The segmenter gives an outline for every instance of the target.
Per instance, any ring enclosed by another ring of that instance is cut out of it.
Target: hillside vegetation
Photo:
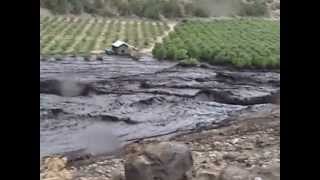
[[[241,16],[267,16],[269,13],[267,3],[263,0],[252,0],[249,2],[245,2],[241,0],[40,0],[40,7],[48,9],[54,14],[71,14],[78,15],[86,13],[87,14],[107,17],[124,16],[133,16],[150,18],[154,19],[169,18],[192,17],[226,16],[238,15]]]

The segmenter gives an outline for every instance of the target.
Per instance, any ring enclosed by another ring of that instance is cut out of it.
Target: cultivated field
[[[127,42],[131,45],[135,46],[138,48],[145,48],[152,47],[153,42],[155,42],[159,36],[163,35],[169,27],[166,23],[159,21],[124,19],[91,18],[58,16],[44,16],[40,18],[40,45],[41,43],[40,53],[45,55],[54,54],[86,54],[96,50],[102,50],[110,46],[112,42],[119,39]]]
[[[174,32],[170,33],[168,37],[164,38],[163,43],[156,45],[153,51],[154,56],[160,59],[181,60],[189,58],[195,58],[199,60],[209,62],[213,64],[232,64],[239,67],[258,67],[265,68],[270,67],[272,68],[280,66],[280,29],[279,22],[259,19],[232,19],[228,20],[198,21],[191,21],[181,24],[176,27]]]

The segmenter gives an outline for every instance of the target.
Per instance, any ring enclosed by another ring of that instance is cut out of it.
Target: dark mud
[[[89,153],[103,153],[117,151],[122,144],[142,138],[165,135],[175,135],[181,132],[199,128],[210,124],[222,122],[233,114],[245,109],[252,105],[272,103],[280,90],[280,74],[275,72],[269,72],[237,71],[213,66],[186,68],[182,68],[171,62],[159,62],[146,57],[139,61],[123,58],[108,57],[101,61],[65,61],[41,62],[40,71],[40,128],[41,156],[56,153],[61,153],[86,149]]]

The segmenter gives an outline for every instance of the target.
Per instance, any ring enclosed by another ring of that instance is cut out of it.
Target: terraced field
[[[125,19],[90,18],[58,16],[42,16],[40,19],[40,53],[45,55],[56,54],[86,54],[96,50],[101,50],[110,46],[112,42],[119,39],[125,41],[138,48],[146,48],[151,47],[158,37],[165,33],[165,31],[169,29],[169,27],[165,22],[157,21]]]

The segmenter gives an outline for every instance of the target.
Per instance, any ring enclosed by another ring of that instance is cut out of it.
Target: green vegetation
[[[230,20],[198,21],[190,21],[181,24],[176,27],[175,32],[170,33],[168,37],[165,38],[162,44],[156,44],[152,54],[158,59],[182,60],[188,58],[194,58],[214,64],[231,64],[237,67],[272,68],[278,68],[280,65],[280,31],[279,22],[257,19],[234,19]]]
[[[265,16],[269,15],[268,12],[268,8],[266,2],[262,0],[254,0],[253,2],[246,4],[242,4],[242,7],[240,8],[239,15],[242,16]]]
[[[97,18],[63,17],[65,16],[49,16],[40,18],[40,54],[86,54],[94,50],[102,50],[110,46],[112,42],[119,39],[127,42],[131,45],[141,48],[145,48],[150,47],[155,40],[157,36],[161,36],[167,28],[167,24],[163,22],[159,21],[126,20],[117,19]]]
[[[73,14],[78,15],[84,13],[106,17],[125,16],[133,16],[144,17],[154,19],[160,19],[162,16],[168,18],[193,17],[225,16],[233,15],[248,16],[258,16],[265,15],[267,11],[267,7],[265,3],[266,0],[250,0],[254,3],[245,3],[239,0],[40,0],[40,7],[48,9],[55,14]]]
[[[183,66],[187,66],[187,67],[191,66],[195,66],[199,64],[199,61],[197,59],[193,58],[189,58],[184,60],[183,60],[179,62],[179,65]]]

